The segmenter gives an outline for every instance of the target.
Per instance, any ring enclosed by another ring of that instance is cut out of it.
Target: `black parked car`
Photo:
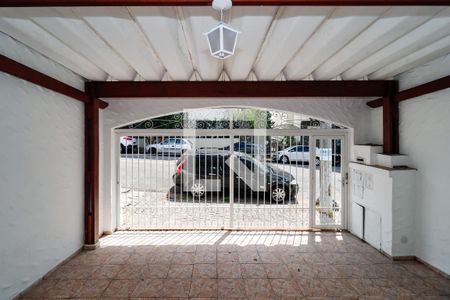
[[[251,143],[252,142],[247,142],[243,141],[245,142],[240,142],[234,143],[234,151],[241,152],[254,156],[257,155],[263,155],[264,153],[264,147],[259,144]],[[223,150],[228,150],[231,148],[228,146],[223,148],[221,149]]]
[[[181,190],[190,192],[195,197],[203,197],[206,193],[215,192],[227,192],[230,188],[230,182],[229,178],[230,174],[230,152],[226,150],[204,150],[193,153],[186,153],[178,160],[176,172],[173,176],[173,180],[177,187]],[[298,191],[298,186],[292,174],[283,170],[266,165],[246,154],[238,152],[234,152],[238,161],[237,167],[233,168],[233,177],[234,193],[240,194],[245,193],[267,193],[266,197],[274,202],[279,203],[295,198]]]

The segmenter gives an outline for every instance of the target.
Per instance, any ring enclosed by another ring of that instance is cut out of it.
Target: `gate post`
[[[100,101],[95,96],[93,87],[88,81],[85,86],[85,90],[89,97],[89,102],[85,104],[85,221],[84,248],[88,250],[93,250],[98,247],[99,233],[99,117]]]

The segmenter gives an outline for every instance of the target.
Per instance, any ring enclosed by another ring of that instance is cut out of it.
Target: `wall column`
[[[382,98],[383,102],[383,154],[399,154],[399,103],[396,98],[396,96],[398,93],[398,82],[390,82],[389,94]]]
[[[85,89],[87,94],[89,95],[89,102],[85,104],[85,244],[84,248],[90,250],[98,248],[99,234],[99,118],[100,100],[97,99],[94,94],[90,83],[86,83]]]

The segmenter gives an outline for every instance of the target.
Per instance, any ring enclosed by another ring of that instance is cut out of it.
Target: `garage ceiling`
[[[450,53],[450,7],[369,7],[247,6],[235,7],[226,14],[226,21],[242,32],[235,56],[225,61],[216,60],[210,56],[204,33],[218,22],[218,13],[209,7],[159,7],[0,8],[0,30],[89,80],[116,80],[183,81],[192,80],[205,81],[228,80],[236,81],[247,80],[269,81],[274,80],[329,80],[390,79],[396,75],[444,55]]]

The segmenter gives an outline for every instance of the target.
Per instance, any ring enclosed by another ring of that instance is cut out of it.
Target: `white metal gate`
[[[278,229],[337,228],[345,227],[346,130],[308,129],[291,130],[281,129],[234,129],[190,130],[122,129],[115,132],[120,143],[121,153],[118,158],[119,179],[117,192],[119,200],[118,227],[124,229]]]

